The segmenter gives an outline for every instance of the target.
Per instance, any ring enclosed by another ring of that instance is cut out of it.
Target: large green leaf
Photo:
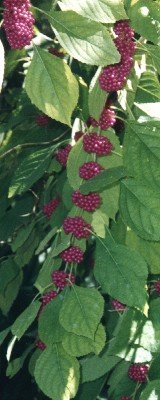
[[[149,56],[151,56],[152,59],[159,74],[160,72],[160,50],[159,46],[157,46],[149,44],[144,44],[146,45],[142,45],[142,50],[146,51]]]
[[[124,162],[126,166],[129,175],[133,176],[139,179],[144,183],[153,186],[154,189],[160,189],[160,175],[158,166],[160,162],[160,127],[156,126],[154,122],[146,124],[146,123],[141,124],[134,122],[130,122],[127,130],[125,135],[124,152]]]
[[[97,0],[83,0],[79,1],[71,0],[62,0],[58,2],[62,10],[72,10],[78,13],[83,16],[87,17],[95,21],[101,22],[104,23],[114,23],[116,20],[127,19],[127,15],[126,15],[123,3],[121,0],[114,0],[114,2],[111,0],[99,0],[97,3]]]
[[[101,193],[102,203],[100,209],[100,210],[110,218],[115,219],[115,216],[119,208],[119,197],[120,189],[118,184],[116,185],[114,185],[109,188],[105,190]]]
[[[104,66],[116,63],[120,61],[120,56],[112,39],[110,34],[106,28],[102,24],[93,21],[82,16],[78,14],[73,11],[67,11],[63,12],[59,11],[60,12],[51,12],[46,14],[51,24],[55,34],[62,47],[74,58],[84,63],[92,65]]]
[[[126,224],[137,234],[144,239],[154,241],[160,241],[160,228],[159,224],[160,212],[160,197],[159,192],[157,192],[148,186],[137,180],[131,179],[121,181],[120,207],[120,211],[123,219]]]
[[[42,149],[25,156],[19,165],[14,174],[10,184],[9,193],[9,197],[11,197],[15,195],[15,194],[19,194],[23,193],[29,189],[44,173],[47,169],[49,165],[51,158],[52,153],[51,148],[46,148],[48,149]]]
[[[22,273],[16,263],[10,257],[0,265],[0,295],[0,308],[4,314],[7,314],[11,307],[18,294],[22,280],[23,276]]]
[[[154,380],[150,382],[149,381],[146,387],[142,392],[140,396],[140,400],[159,400],[160,396],[160,383],[159,379],[155,380]]]
[[[64,303],[61,309],[60,316],[60,322],[64,328],[69,332],[94,340],[95,333],[103,313],[104,302],[102,297],[99,292],[95,289],[89,289],[81,287],[74,285],[68,292],[64,299]]]
[[[79,390],[76,397],[75,396],[75,400],[97,400],[97,396],[100,394],[103,387],[106,381],[106,376],[104,376],[94,381],[85,383],[84,384],[79,386]]]
[[[67,353],[73,356],[80,357],[90,353],[94,353],[98,355],[102,350],[105,344],[106,335],[105,332],[104,327],[100,324],[96,332],[94,340],[81,336],[73,334],[74,333],[65,332],[62,344]]]
[[[42,392],[50,398],[56,400],[68,400],[74,397],[76,394],[79,382],[79,366],[78,362],[75,358],[68,355],[63,348],[59,345],[54,345],[53,348],[49,347],[49,348],[42,352],[42,354],[36,362],[35,373],[34,373],[36,381]]]
[[[155,72],[156,71],[152,71],[148,70],[142,74],[138,85],[138,90],[137,90],[134,102],[135,106],[139,109],[138,112],[139,114],[139,110],[151,117],[158,119],[159,119],[160,96],[160,86],[159,81]]]
[[[160,242],[152,242],[144,240],[138,236],[132,231],[131,230],[127,232],[127,236],[126,241],[127,245],[140,253],[145,259],[149,266],[149,269],[150,273],[155,274],[160,274],[160,262],[159,264],[160,256]]]
[[[156,44],[159,44],[159,40],[160,18],[160,11],[159,4],[158,2],[154,2],[151,0],[138,0],[133,2],[133,4],[129,10],[129,17],[131,21],[131,23],[136,32],[143,36],[143,37]]]
[[[110,241],[101,239],[97,239],[96,256],[95,262],[94,273],[95,277],[101,286],[103,291],[107,293],[114,298],[118,299],[121,302],[129,306],[133,306],[138,307],[143,310],[147,298],[146,294],[145,285],[148,273],[147,269],[147,265],[142,257],[138,253],[131,250],[125,246],[121,245],[117,245]]]
[[[99,67],[96,72],[96,73],[92,79],[91,84],[90,82],[89,95],[88,102],[89,106],[89,110],[90,116],[94,117],[97,121],[98,121],[103,110],[107,99],[107,94],[105,91],[101,90],[99,83],[99,77],[103,68]]]
[[[57,57],[45,51],[38,47],[35,47],[35,51],[33,59],[29,68],[25,82],[25,87],[28,95],[31,100],[31,102],[43,112],[52,118],[69,125],[71,124],[71,116],[73,111],[76,106],[78,99],[78,86],[77,81],[70,69],[68,65],[63,61]]]
[[[120,360],[118,357],[110,356],[106,356],[106,353],[103,354],[105,355],[99,356],[96,355],[89,358],[83,359],[81,360],[82,374],[82,383],[86,382],[93,381],[99,378],[110,371]]]
[[[31,303],[15,321],[11,328],[13,335],[14,335],[19,339],[23,336],[25,332],[30,326],[36,317],[40,307],[40,305],[39,301],[36,301]]]
[[[48,304],[47,304],[45,308],[41,314],[39,320],[39,328],[38,330],[40,339],[48,346],[48,345],[52,345],[54,343],[61,342],[63,335],[63,329],[59,322],[59,316],[60,310],[62,306],[62,299],[60,294],[59,296],[52,301]]]

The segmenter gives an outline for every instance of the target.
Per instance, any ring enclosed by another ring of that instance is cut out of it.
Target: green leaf
[[[80,385],[78,393],[76,397],[75,396],[75,400],[97,400],[97,397],[100,393],[106,381],[106,377],[102,377],[98,379],[90,383],[90,382],[85,383],[82,385]]]
[[[72,10],[83,16],[84,16],[98,22],[107,23],[113,23],[119,20],[123,19],[127,19],[127,16],[124,9],[123,2],[120,0],[114,0],[114,2],[111,0],[99,0],[97,3],[97,0],[81,0],[80,2],[76,2],[73,0],[62,0],[58,2],[60,7],[63,11]]]
[[[133,179],[128,179],[121,182],[120,207],[121,216],[124,221],[135,233],[141,237],[146,240],[156,241],[160,240],[160,228],[159,224],[160,212],[160,198],[159,193],[154,190],[147,185]]]
[[[98,121],[103,110],[108,96],[107,97],[107,93],[105,91],[101,90],[99,83],[99,77],[102,71],[101,67],[99,67],[96,72],[96,73],[92,79],[91,84],[90,82],[89,95],[88,101],[89,105],[89,111],[90,115]]]
[[[150,304],[149,313],[149,317],[151,320],[155,329],[159,329],[160,331],[160,298],[155,299],[151,300]]]
[[[105,238],[106,232],[106,226],[110,225],[109,224],[109,220],[108,216],[99,209],[93,213],[92,226],[93,229],[96,234],[97,235],[103,238]]]
[[[108,129],[107,131],[103,131],[103,135],[107,137],[109,139],[113,146],[113,150],[108,156],[104,157],[97,157],[97,162],[99,162],[106,170],[109,169],[123,165],[122,148],[122,146],[120,146],[120,142],[113,129]]]
[[[160,274],[160,262],[159,264],[160,256],[160,242],[151,242],[144,240],[136,235],[133,231],[128,231],[127,234],[127,242],[126,240],[127,245],[135,250],[140,252],[140,254],[144,257],[146,261],[149,266],[149,269],[150,273],[155,274]]]
[[[11,328],[13,335],[14,335],[20,340],[23,335],[30,326],[35,319],[39,310],[40,306],[40,304],[38,301],[34,301],[36,302],[31,303],[15,321]]]
[[[70,69],[68,65],[63,61],[57,57],[45,51],[38,47],[35,47],[35,51],[34,56],[28,71],[27,76],[25,80],[25,86],[27,93],[33,104],[37,107],[44,113],[56,120],[68,125],[71,125],[71,116],[73,111],[76,106],[78,99],[78,86],[77,81]]]
[[[89,358],[83,359],[81,360],[82,374],[82,381],[83,383],[96,380],[97,379],[104,375],[113,369],[114,367],[120,360],[118,357],[112,356],[107,356],[107,358],[105,353],[104,355],[100,356],[95,355]]]
[[[160,397],[160,383],[159,379],[151,382],[148,382],[146,387],[142,392],[140,396],[140,400],[158,400]]]
[[[22,368],[25,361],[27,357],[31,350],[32,350],[33,346],[31,345],[25,350],[22,356],[12,360],[13,361],[9,362],[6,372],[6,376],[10,378],[10,379],[14,377],[20,370]]]
[[[90,192],[101,191],[109,187],[117,182],[126,175],[125,170],[123,166],[118,166],[120,167],[114,167],[103,171],[99,174],[85,183],[82,184],[81,188],[81,192],[85,194],[87,194]]]
[[[74,397],[76,394],[79,381],[79,366],[78,362],[75,358],[68,355],[60,345],[54,345],[53,348],[49,347],[49,348],[43,351],[41,355],[37,361],[35,369],[35,379],[42,392],[50,398],[56,400],[68,400]]]
[[[7,259],[7,260],[0,264],[0,280],[1,284],[0,299],[0,308],[5,315],[8,313],[12,305],[18,294],[20,286],[21,285],[23,276],[19,268],[15,262],[10,258]]]
[[[37,255],[38,255],[44,251],[46,246],[47,246],[51,239],[53,238],[57,231],[57,228],[56,227],[52,229],[51,230],[44,238],[40,243],[35,253]]]
[[[48,149],[42,149],[25,156],[19,165],[15,172],[11,181],[10,187],[9,190],[9,197],[12,197],[17,194],[21,194],[25,192],[37,181],[38,181],[47,169],[49,165],[51,158],[53,150],[50,148],[46,148]]]
[[[54,250],[53,249],[52,256],[55,257],[70,246],[71,239],[71,235],[66,235],[63,230],[60,236],[60,243],[58,243]]]
[[[160,133],[160,128],[153,123],[145,123],[141,124],[134,122],[130,122],[127,130],[125,134],[124,151],[124,162],[126,166],[128,174],[137,178],[142,181],[142,182],[152,186],[156,190],[160,188],[160,175],[157,166],[160,161],[160,139],[159,141]]]
[[[103,291],[108,293],[112,297],[117,299],[121,302],[130,306],[139,307],[142,311],[146,302],[147,295],[146,294],[145,285],[148,273],[147,269],[147,265],[142,257],[137,253],[122,245],[117,245],[112,243],[102,239],[97,239],[96,254],[96,258],[95,262],[94,273],[95,277],[101,286]]]
[[[160,74],[160,50],[159,46],[157,46],[149,44],[146,44],[142,46],[142,50],[143,49],[148,52],[146,53],[150,55],[154,63],[158,73]]]
[[[87,64],[101,66],[105,66],[116,63],[120,61],[120,56],[112,39],[110,34],[106,28],[102,24],[93,21],[82,16],[78,14],[73,11],[67,11],[63,12],[59,11],[57,12],[51,12],[46,14],[51,24],[55,34],[59,42],[64,49],[74,58],[82,62]]]
[[[28,238],[20,248],[19,247],[15,255],[14,259],[17,264],[21,268],[28,264],[33,256],[39,242],[39,234],[38,230],[33,229],[33,230]]]
[[[160,101],[160,86],[159,81],[155,72],[156,71],[152,71],[148,70],[142,74],[140,80],[139,79],[138,89],[136,93],[135,101],[136,105],[138,103],[151,103],[155,102]]]
[[[1,345],[7,336],[10,330],[10,327],[9,327],[4,330],[0,332],[0,345]]]
[[[77,189],[80,187],[83,181],[81,177],[80,179],[79,172],[79,168],[86,162],[92,161],[93,160],[93,156],[89,154],[86,153],[83,149],[83,138],[81,138],[76,144],[72,149],[69,155],[67,163],[67,176],[71,187],[76,190]]]
[[[88,338],[81,336],[76,335],[72,333],[66,332],[65,332],[62,344],[64,348],[67,353],[73,356],[80,357],[90,353],[94,353],[98,355],[102,350],[105,344],[106,336],[104,328],[100,323],[96,332],[94,341]]]
[[[129,11],[128,15],[131,21],[131,24],[135,31],[145,38],[152,42],[156,44],[159,44],[159,40],[160,18],[160,11],[158,2],[152,2],[152,0],[139,0],[135,2],[134,3],[129,10]]]
[[[11,245],[13,253],[14,252],[16,252],[19,247],[21,247],[28,238],[32,231],[34,226],[35,222],[31,222],[31,223],[24,227],[23,227],[20,229],[19,230],[16,237],[14,239]]]
[[[100,208],[102,212],[106,214],[109,218],[115,219],[115,216],[119,208],[119,195],[120,189],[118,184],[114,186],[112,186],[101,193],[102,203]]]
[[[51,282],[51,274],[54,270],[59,269],[60,265],[61,267],[62,260],[57,258],[55,260],[53,257],[53,253],[55,250],[57,243],[57,236],[51,246],[50,252],[46,256],[46,258],[40,271],[36,281],[35,284],[35,286],[42,294],[47,285],[48,286]]]
[[[59,322],[59,314],[62,306],[62,302],[63,298],[62,299],[60,293],[59,296],[52,301],[48,304],[46,306],[39,318],[39,327],[38,331],[40,339],[46,344],[46,346],[52,345],[54,343],[61,342],[63,335],[63,329]]]
[[[93,340],[94,336],[103,313],[104,302],[102,297],[96,289],[89,289],[81,287],[74,285],[68,292],[65,297],[64,303],[61,310],[60,315],[60,322],[66,331],[82,336],[86,337]]]

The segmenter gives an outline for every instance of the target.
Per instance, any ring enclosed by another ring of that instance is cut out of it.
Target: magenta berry
[[[101,201],[101,199],[98,193],[90,193],[87,195],[82,195],[78,189],[77,191],[73,192],[72,196],[72,200],[74,204],[80,208],[81,208],[86,211],[91,212],[95,211],[98,207],[99,208]]]
[[[90,133],[92,134],[88,134],[84,135],[83,140],[83,147],[86,152],[90,153],[94,153],[98,155],[99,156],[104,156],[110,154],[113,148],[113,146],[107,137],[100,135],[99,135],[96,133]]]
[[[71,263],[81,263],[83,260],[84,252],[77,246],[72,246],[62,252],[60,255],[61,259],[66,262]]]
[[[117,300],[112,300],[111,305],[112,303],[112,307],[117,311],[120,312],[125,310],[126,306],[122,303]]]
[[[72,274],[67,273],[63,271],[61,271],[57,270],[53,272],[51,276],[52,276],[52,280],[53,282],[56,286],[58,288],[61,290],[62,290],[67,286],[75,283],[75,276]]]
[[[30,6],[30,1],[26,0],[3,0],[4,8],[4,14],[3,12],[4,23],[3,23],[7,38],[7,39],[12,49],[20,49],[27,45],[29,45],[34,35],[33,26],[34,22],[35,22],[34,18],[32,14],[29,10]]]
[[[74,136],[75,142],[76,142],[82,137],[84,133],[81,131],[77,131]]]
[[[43,213],[45,214],[48,219],[50,218],[52,214],[55,210],[59,204],[60,203],[60,199],[54,199],[52,200],[48,203],[44,205],[43,209]]]
[[[99,121],[99,125],[102,130],[106,130],[110,127],[114,126],[114,125],[116,121],[116,116],[114,110],[113,110],[110,108],[105,108],[102,113]]]
[[[36,121],[37,125],[42,126],[44,126],[48,124],[51,119],[51,118],[44,114],[41,114],[36,116]]]
[[[131,400],[131,397],[125,396],[123,396],[119,399],[122,400]]]
[[[57,292],[52,290],[50,291],[45,293],[42,297],[42,307],[46,306],[51,301],[57,296]]]
[[[65,148],[61,149],[59,149],[56,155],[56,158],[59,163],[63,166],[65,167],[67,163],[68,156],[72,148],[72,147],[69,143]]]
[[[37,340],[36,343],[36,347],[41,350],[42,350],[42,351],[46,349],[46,347],[45,342],[44,344],[41,340]]]
[[[154,283],[154,288],[159,296],[160,296],[160,281],[158,281]]]
[[[91,116],[90,116],[87,122],[88,127],[89,126],[92,125],[94,127],[98,127],[99,126],[99,122]]]
[[[133,364],[129,367],[128,374],[129,378],[133,380],[141,383],[146,381],[147,379],[148,372],[149,368],[147,365],[143,364]]]
[[[88,180],[99,174],[104,169],[101,165],[96,162],[92,161],[94,162],[88,162],[83,164],[79,169],[79,175],[82,179],[87,180]]]
[[[77,239],[86,238],[88,238],[90,234],[91,226],[91,225],[86,222],[82,217],[67,217],[64,221],[63,228],[65,233],[68,234],[72,233]]]

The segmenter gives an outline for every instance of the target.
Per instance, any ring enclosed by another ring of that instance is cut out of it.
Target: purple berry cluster
[[[70,246],[70,247],[63,251],[60,255],[61,259],[67,263],[76,263],[78,264],[82,262],[83,260],[84,252],[77,246]]]
[[[48,203],[44,205],[43,210],[43,212],[48,219],[50,218],[52,214],[58,206],[60,202],[60,199],[54,199],[52,200]]]
[[[67,162],[69,154],[72,148],[72,147],[69,143],[65,148],[59,149],[56,155],[56,158],[59,163],[64,167],[66,167]]]
[[[123,88],[126,82],[128,76],[132,68],[133,64],[133,57],[135,50],[135,43],[133,42],[134,32],[132,28],[129,25],[128,20],[123,20],[125,21],[120,21],[116,22],[114,28],[114,32],[116,36],[114,42],[121,56],[121,61],[117,64],[108,66],[103,69],[102,73],[99,78],[99,81],[101,89],[108,92],[112,92],[117,91]]]
[[[98,193],[90,193],[87,195],[82,194],[78,189],[77,191],[73,192],[72,196],[72,200],[75,205],[80,208],[84,210],[89,212],[93,212],[98,208],[99,208],[101,201],[101,199]]]
[[[119,312],[121,312],[125,310],[126,307],[127,306],[117,300],[112,300],[111,304],[114,309]]]
[[[37,340],[35,346],[36,344],[36,347],[42,351],[44,351],[46,348],[45,342],[44,344],[41,340]]]
[[[84,151],[86,151],[88,153],[94,153],[98,156],[105,156],[110,154],[113,148],[113,146],[107,137],[103,136],[104,135],[99,135],[95,132],[92,132],[92,133],[84,135],[83,141],[83,145]]]
[[[129,367],[128,374],[129,378],[137,382],[144,383],[142,382],[146,382],[149,368],[146,364],[133,364]]]
[[[154,283],[154,288],[157,294],[160,296],[160,281],[158,281]]]
[[[65,219],[63,225],[64,232],[67,234],[73,234],[77,239],[88,238],[90,234],[91,226],[91,225],[86,222],[82,217],[69,217]]]
[[[27,45],[29,45],[34,35],[33,26],[35,21],[33,16],[29,9],[31,5],[29,0],[3,0],[4,7],[4,11],[3,15],[4,21],[3,25],[6,33],[7,39],[12,49],[20,49]]]
[[[52,279],[53,282],[58,289],[62,290],[67,286],[75,283],[75,276],[72,274],[71,273],[67,273],[64,271],[55,270],[51,275]]]
[[[93,162],[88,162],[83,164],[80,168],[79,171],[79,175],[82,179],[87,180],[88,180],[94,177],[100,173],[104,169],[101,165],[96,162],[92,161]]]
[[[92,117],[89,118],[89,123],[94,127],[100,127],[102,131],[103,130],[107,130],[109,128],[114,126],[116,122],[116,115],[114,111],[109,107],[105,107],[101,114],[99,121],[97,121]]]

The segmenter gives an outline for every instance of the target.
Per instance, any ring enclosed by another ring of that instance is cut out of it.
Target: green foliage
[[[65,124],[70,125],[71,123],[71,115],[77,103],[78,99],[78,85],[76,80],[70,69],[63,61],[44,51],[38,47],[35,47],[35,53],[28,72],[25,83],[25,87],[26,91],[32,102],[37,107],[43,112],[52,118]],[[33,77],[37,76],[38,80]]]
[[[17,318],[12,326],[12,332],[18,339],[18,340],[23,336],[26,331],[30,326],[36,317],[40,307],[40,305],[38,301],[34,301],[24,310],[22,314]]]
[[[5,315],[8,313],[12,305],[18,294],[22,280],[22,274],[17,265],[12,259],[13,258],[8,258],[6,261],[2,262],[0,266],[1,282],[0,303],[0,308]]]
[[[62,47],[73,57],[78,60],[84,63],[92,65],[99,65],[103,66],[118,62],[120,61],[120,56],[107,29],[101,24],[97,22],[92,21],[86,18],[79,15],[73,11],[68,11],[64,12],[58,11],[60,12],[50,12],[50,14],[46,14],[51,24],[57,38]]]
[[[49,398],[53,398],[56,400],[68,400],[74,397],[77,391],[79,380],[79,365],[76,358],[69,356],[60,345],[55,344],[53,347],[50,347],[44,351],[38,360],[36,364],[35,371],[35,377],[36,381],[41,389]]]
[[[60,312],[60,322],[65,329],[69,332],[86,337],[93,340],[94,336],[103,313],[104,302],[102,297],[96,289],[87,289],[73,285],[66,295],[65,300]]]
[[[122,245],[118,245],[105,239],[97,239],[96,258],[96,262],[94,270],[95,277],[102,287],[102,290],[107,293],[114,298],[116,298],[121,302],[130,306],[139,307],[142,311],[143,309],[147,298],[145,288],[144,288],[147,276],[147,266],[143,258],[137,253],[133,251]]]

